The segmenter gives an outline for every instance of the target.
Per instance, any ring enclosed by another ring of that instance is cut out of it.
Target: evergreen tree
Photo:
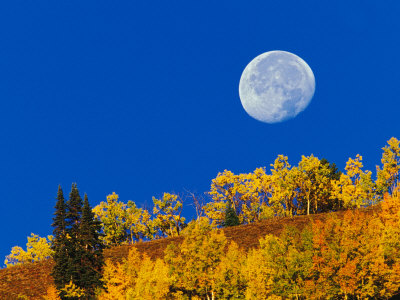
[[[101,273],[104,263],[103,253],[102,252],[104,247],[99,238],[101,228],[101,224],[95,217],[89,203],[87,195],[85,193],[80,226],[80,236],[79,241],[80,245],[79,250],[80,251],[79,255],[81,260],[80,269],[80,281],[78,285],[86,290],[86,295],[94,298],[95,289],[98,287],[102,287],[101,277]]]
[[[224,227],[235,226],[239,225],[240,223],[239,217],[238,217],[236,212],[232,206],[232,204],[230,200],[228,200],[227,205],[227,207],[225,213],[225,219],[223,223],[223,225]]]
[[[69,199],[66,204],[67,208],[66,216],[66,220],[67,234],[69,234],[70,238],[75,240],[78,238],[79,226],[82,213],[82,200],[79,193],[76,183],[73,183],[71,189],[70,196],[69,194]]]
[[[336,211],[343,207],[343,202],[338,199],[337,197],[333,198],[332,195],[332,183],[339,180],[342,174],[342,172],[337,168],[335,163],[331,163],[326,159],[324,158],[320,160],[321,167],[326,166],[329,170],[329,174],[328,172],[327,176],[329,179],[329,184],[330,188],[327,189],[325,194],[324,196],[326,197],[325,201],[321,201],[321,205],[320,206],[321,212]]]
[[[328,175],[328,177],[332,180],[339,180],[342,173],[342,172],[338,170],[335,163],[330,163],[327,159],[323,158],[320,161],[321,164],[324,165],[328,166],[330,172]]]
[[[68,260],[68,264],[64,270],[65,276],[68,280],[68,284],[70,281],[80,287],[80,265],[81,261],[79,237],[80,224],[82,212],[82,200],[79,193],[76,183],[73,183],[71,187],[71,192],[70,192],[68,201],[66,203],[66,237],[65,246],[67,254]]]
[[[65,284],[69,282],[69,278],[67,278],[65,270],[68,268],[69,261],[66,246],[67,241],[66,232],[66,206],[65,201],[61,187],[62,186],[58,186],[57,201],[55,208],[57,210],[55,211],[52,225],[54,228],[53,232],[54,238],[52,245],[52,250],[54,251],[53,258],[55,263],[51,274],[53,276],[56,287],[59,289],[63,288]]]
[[[59,184],[57,195],[57,202],[55,207],[56,211],[55,211],[53,220],[52,227],[54,227],[53,234],[55,238],[65,235],[66,225],[65,221],[66,215],[66,206],[64,197],[62,189],[60,185]]]
[[[94,299],[95,289],[102,286],[100,279],[104,261],[102,252],[104,247],[99,238],[101,227],[100,222],[96,220],[90,206],[86,194],[83,204],[76,184],[72,184],[69,200],[65,203],[61,187],[59,187],[57,199],[56,210],[54,214],[53,223],[55,239],[53,246],[55,263],[52,274],[58,290],[61,291],[60,295],[61,299],[76,299],[67,296],[67,292],[64,287],[72,284],[76,287],[85,290],[85,299]]]

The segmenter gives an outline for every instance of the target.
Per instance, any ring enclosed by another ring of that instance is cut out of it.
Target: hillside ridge
[[[46,260],[46,261],[31,263],[0,269],[0,299],[17,299],[24,296],[28,299],[41,299],[46,293],[47,288],[52,284],[53,280],[50,274],[53,264],[53,260]],[[223,231],[228,241],[233,241],[239,245],[239,247],[247,251],[250,249],[258,247],[259,243],[259,239],[268,234],[272,234],[278,236],[286,226],[291,226],[301,230],[312,222],[318,220],[322,221],[331,216],[343,217],[345,211],[334,212],[290,217],[275,218],[254,223],[219,229]],[[138,242],[132,245],[123,245],[105,249],[104,254],[105,258],[115,261],[121,261],[128,256],[129,251],[131,247],[136,247],[139,252],[148,255],[151,259],[163,258],[165,248],[171,243],[180,243],[184,240],[184,236],[177,237],[170,237],[149,241]],[[371,207],[359,210],[367,215],[374,212],[378,207]]]

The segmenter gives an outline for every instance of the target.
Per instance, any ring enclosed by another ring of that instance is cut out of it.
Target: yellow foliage
[[[271,170],[271,175],[269,176],[268,187],[267,189],[271,195],[269,199],[270,205],[273,209],[275,216],[294,216],[297,212],[297,208],[294,204],[294,200],[297,196],[298,192],[298,185],[296,181],[298,177],[295,168],[292,168],[288,161],[288,157],[283,155],[278,155],[273,164],[271,164],[272,169]]]
[[[154,229],[154,223],[151,219],[150,213],[145,209],[138,208],[133,201],[128,201],[126,212],[126,226],[130,234],[130,243],[132,244],[136,241],[140,241],[145,238],[153,239],[155,234]]]
[[[113,263],[109,260],[106,261],[102,280],[106,290],[99,296],[99,300],[135,299],[166,299],[166,296],[169,292],[169,288],[171,281],[168,266],[161,260],[152,261],[149,257],[140,255],[134,246],[129,252],[128,258],[122,263]]]
[[[363,171],[362,155],[347,160],[345,171],[336,181],[338,173],[326,163],[313,156],[303,156],[297,167],[291,167],[286,156],[279,155],[272,166],[271,175],[267,175],[264,168],[260,168],[251,173],[238,175],[226,170],[212,180],[210,194],[213,200],[204,208],[208,218],[203,218],[190,222],[183,232],[184,240],[180,245],[170,244],[165,252],[164,260],[153,261],[133,247],[124,263],[113,264],[107,260],[103,280],[107,289],[98,299],[302,299],[384,299],[393,296],[400,288],[400,190],[394,186],[399,174],[400,142],[392,138],[384,149],[382,170],[378,168],[378,178],[375,186],[372,180],[370,171]],[[227,200],[231,202],[242,223],[248,223],[275,216],[292,216],[298,214],[316,213],[340,207],[353,208],[373,204],[377,198],[376,189],[381,192],[387,190],[379,210],[362,213],[358,211],[347,211],[343,218],[334,217],[313,223],[312,230],[299,230],[287,227],[279,237],[269,235],[260,240],[260,248],[243,253],[235,243],[228,244],[223,232],[211,229],[223,223]],[[182,203],[176,195],[165,193],[161,199],[154,199],[157,226],[167,235],[178,235],[180,228]],[[130,210],[129,225],[139,232],[145,228],[149,229],[150,214],[139,211],[134,204],[128,205]],[[115,201],[119,198],[114,194],[108,200]],[[340,205],[333,206],[333,200]]]
[[[123,266],[119,263],[114,264],[110,260],[106,260],[102,280],[105,287],[105,291],[99,296],[99,300],[113,300],[124,299],[128,288],[131,284],[131,280],[124,270]]]
[[[79,298],[84,297],[85,293],[85,290],[77,286],[71,281],[67,284],[60,290],[64,292],[64,297],[69,298]]]
[[[224,250],[226,243],[226,239],[223,233],[215,230],[208,232],[199,227],[195,226],[191,233],[185,236],[185,239],[179,247],[173,244],[169,245],[165,253],[165,262],[169,265],[169,269],[172,279],[172,286],[174,290],[199,296],[204,298],[208,297],[212,298],[215,294],[216,278],[216,270],[224,254]]]
[[[118,201],[119,198],[118,193],[117,195],[114,191],[112,194],[107,195],[107,197],[106,197],[108,202],[117,201]]]
[[[127,228],[126,217],[126,205],[122,202],[118,201],[118,194],[113,193],[107,196],[107,202],[101,202],[100,204],[93,208],[93,213],[95,214],[96,218],[100,220],[102,224],[102,229],[105,235],[100,237],[105,245],[118,245],[126,242],[126,232]]]
[[[245,280],[242,274],[241,266],[242,266],[245,260],[246,255],[244,251],[240,250],[237,244],[233,242],[231,242],[226,253],[222,258],[215,272],[216,274],[216,279],[215,288],[219,299],[243,299],[245,292]]]
[[[327,194],[330,187],[330,181],[328,176],[330,171],[327,165],[322,164],[318,158],[312,155],[307,157],[303,156],[297,168],[294,168],[296,184],[295,185],[299,188],[299,192],[297,195],[299,206],[298,212],[302,214],[318,213],[320,206],[326,205],[326,203],[320,203],[324,200],[328,200],[324,195]]]
[[[382,169],[377,166],[377,179],[376,184],[378,193],[383,194],[387,192],[391,193],[397,184],[398,183],[400,168],[400,141],[393,137],[387,142],[389,144],[383,148],[383,152],[381,160],[382,165]]]
[[[143,238],[154,239],[154,226],[148,211],[137,207],[133,201],[128,201],[128,204],[118,201],[119,197],[114,191],[113,193],[107,196],[107,202],[102,202],[92,209],[97,219],[101,221],[102,227],[104,234],[101,238],[104,244],[109,245],[115,245],[131,243],[145,239]]]
[[[345,171],[346,169],[346,174],[341,174],[340,179],[333,181],[331,198],[336,198],[340,200],[345,208],[360,208],[360,207],[373,204],[374,199],[373,184],[371,177],[372,173],[369,171],[362,171],[363,166],[362,161],[362,155],[357,154],[355,159],[349,158],[346,164]]]
[[[54,251],[51,248],[51,243],[53,239],[52,235],[47,236],[47,240],[45,237],[42,238],[35,234],[31,233],[31,236],[27,238],[28,241],[26,245],[27,249],[25,252],[21,247],[17,246],[13,247],[10,254],[6,258],[4,262],[7,267],[19,264],[30,262],[34,262],[39,261],[50,258]]]
[[[245,261],[241,268],[241,272],[246,280],[246,285],[245,298],[249,300],[256,299],[268,299],[268,297],[272,296],[273,284],[273,280],[272,271],[265,262],[260,250],[258,249],[253,249],[248,253]]]
[[[258,168],[252,173],[235,175],[230,171],[226,170],[222,173],[219,173],[217,177],[212,180],[211,189],[209,193],[213,200],[205,206],[205,214],[213,221],[213,225],[221,225],[223,224],[228,201],[231,202],[233,208],[236,212],[239,218],[240,224],[245,224],[257,221],[262,218],[262,211],[263,205],[267,199],[267,186],[268,177],[265,173],[265,168]]]
[[[185,221],[185,218],[181,216],[183,206],[177,195],[172,194],[168,193],[164,193],[162,198],[160,199],[153,197],[153,201],[154,205],[153,212],[156,216],[154,226],[158,227],[164,235],[169,236],[175,236],[179,235]]]
[[[169,271],[168,267],[162,260],[158,259],[154,262],[146,256],[144,256],[140,266],[140,269],[137,275],[135,282],[135,286],[128,289],[127,294],[127,299],[138,300],[142,299],[145,300],[152,300],[165,299],[169,292],[169,288],[171,281],[169,275]]]

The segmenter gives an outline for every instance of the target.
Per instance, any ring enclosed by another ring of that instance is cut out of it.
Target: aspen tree
[[[185,219],[182,214],[183,203],[179,200],[177,195],[172,194],[168,193],[164,193],[162,198],[160,199],[153,197],[154,208],[153,209],[153,213],[155,216],[155,224],[161,231],[163,235],[168,236],[175,236],[179,235],[181,230],[185,227]]]
[[[195,225],[190,233],[185,235],[185,239],[179,247],[174,244],[170,244],[167,248],[165,254],[165,261],[169,267],[169,271],[173,279],[171,287],[173,291],[180,292],[184,295],[191,297],[196,296],[205,299],[216,299],[216,270],[224,254],[224,249],[227,242],[223,233],[215,230],[211,231],[207,231],[203,226]]]
[[[53,240],[53,236],[41,237],[31,232],[31,236],[27,237],[26,251],[22,248],[18,246],[13,247],[10,254],[6,256],[4,263],[5,263],[7,267],[25,263],[41,261],[49,258],[53,255],[54,251],[52,250],[51,245]]]
[[[400,165],[400,141],[396,138],[393,137],[388,141],[386,146],[382,148],[383,151],[381,160],[382,168],[377,165],[377,178],[376,183],[377,187],[377,191],[381,196],[386,192],[392,193],[399,179]]]

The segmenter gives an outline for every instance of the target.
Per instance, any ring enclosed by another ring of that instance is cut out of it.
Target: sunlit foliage
[[[385,235],[384,231],[393,231],[392,225],[384,220],[392,214],[384,210],[378,215],[368,218],[356,211],[348,211],[343,219],[331,218],[324,223],[318,222],[313,226],[314,236],[314,264],[312,269],[314,281],[310,281],[310,294],[327,298],[339,297],[364,299],[369,298],[386,298],[392,296],[400,286],[400,257],[398,251],[387,251],[389,242],[393,238],[392,234]]]
[[[158,199],[153,197],[154,208],[153,209],[153,213],[155,216],[155,226],[161,231],[164,236],[177,236],[184,227],[185,219],[182,215],[182,209],[183,205],[181,201],[179,200],[177,195],[172,194],[168,193],[164,193],[162,198]]]
[[[107,196],[107,202],[101,202],[100,204],[93,208],[96,218],[101,221],[103,235],[102,240],[107,246],[131,243],[145,239],[153,239],[155,236],[155,232],[154,223],[151,219],[150,213],[144,209],[138,208],[134,202],[129,200],[127,204],[119,201],[119,195],[114,192]]]
[[[127,224],[126,219],[127,215],[126,210],[126,205],[122,202],[118,201],[118,195],[114,192],[107,196],[107,202],[102,202],[92,209],[95,215],[102,223],[102,230],[104,235],[101,239],[105,245],[115,245],[120,244],[127,240]]]
[[[4,262],[7,267],[19,264],[30,262],[34,262],[39,261],[50,258],[52,256],[53,252],[51,248],[51,244],[54,237],[50,235],[46,237],[40,237],[37,235],[32,233],[31,236],[27,237],[28,241],[26,245],[26,250],[18,246],[13,247],[10,254],[6,258]]]
[[[120,201],[117,194],[113,193],[107,196],[107,202],[102,202],[93,209],[95,216],[101,221],[103,234],[102,241],[108,246],[126,244],[132,244],[138,241],[146,240],[150,240],[161,237],[179,235],[181,230],[185,227],[185,219],[182,215],[183,203],[175,194],[164,193],[162,198],[158,199],[153,197],[154,206],[152,214],[147,210],[139,207],[131,200],[126,204]]]
[[[246,255],[242,249],[235,243],[231,241],[225,255],[223,255],[219,264],[215,271],[215,292],[217,296],[217,299],[244,299],[245,292],[246,286],[246,282],[244,277],[242,273],[241,267],[244,263]]]
[[[381,166],[377,166],[377,176],[374,182],[372,172],[364,169],[362,156],[358,154],[353,158],[348,159],[343,173],[325,159],[321,160],[313,155],[302,156],[298,164],[292,166],[286,156],[278,155],[268,172],[266,168],[258,168],[251,173],[235,174],[227,169],[212,180],[209,194],[211,200],[208,204],[195,206],[198,218],[186,224],[183,215],[183,201],[177,194],[164,193],[160,199],[153,197],[154,208],[149,211],[139,207],[131,200],[127,204],[120,202],[117,194],[107,195],[107,202],[102,202],[92,210],[101,225],[102,241],[108,246],[133,243],[144,240],[182,235],[184,239],[177,243],[171,243],[166,250],[163,259],[154,260],[132,247],[127,258],[121,262],[106,261],[102,279],[104,290],[88,289],[84,286],[68,279],[59,293],[52,285],[47,291],[46,299],[92,297],[96,292],[99,299],[322,299],[386,299],[400,292],[400,195],[398,184],[400,169],[400,141],[393,137],[383,149]],[[321,221],[310,222],[310,226],[301,230],[289,227],[285,228],[280,236],[268,235],[260,240],[259,247],[246,252],[237,244],[227,239],[220,227],[241,224],[247,224],[276,217],[290,217],[334,211],[348,209],[342,213],[323,216]],[[58,213],[53,220],[56,225],[55,234],[68,241],[66,245],[82,240],[75,248],[82,249],[88,246],[83,237],[88,240],[93,235],[88,226],[79,225],[85,214],[88,220],[92,220],[92,213],[86,212],[90,207],[85,197],[86,214],[81,208],[81,198],[73,187],[69,202],[63,207],[64,200],[59,193]],[[52,246],[52,235],[45,239],[33,234],[28,239],[27,250],[15,246],[4,262],[8,266],[49,258],[57,247]],[[96,259],[83,256],[75,260],[82,264]],[[377,204],[374,210],[359,210]],[[59,268],[61,273],[72,270]]]
[[[125,271],[122,264],[118,263],[114,263],[107,259],[104,267],[103,276],[102,280],[104,284],[105,290],[99,297],[99,300],[113,300],[124,299],[127,292],[128,287],[130,284],[130,279],[128,275]]]
[[[222,225],[225,219],[225,212],[227,208],[228,202],[230,202],[232,208],[236,213],[241,224],[245,224],[257,221],[263,218],[263,204],[267,198],[267,194],[265,189],[266,185],[265,183],[268,179],[263,168],[259,168],[252,173],[235,175],[230,171],[226,170],[222,173],[219,173],[217,177],[212,180],[210,195],[213,201],[209,203],[205,206],[205,214],[217,225]]]
[[[65,299],[66,298],[70,298],[79,299],[84,297],[85,295],[85,290],[77,286],[71,281],[63,287],[61,290],[64,294]]]
[[[186,235],[184,240],[181,245],[172,244],[168,246],[165,255],[165,260],[169,268],[169,272],[172,278],[172,290],[180,292],[189,297],[196,296],[203,299],[206,298],[214,299],[216,292],[217,275],[216,271],[222,259],[227,241],[223,233],[215,230],[211,231],[207,231],[203,226],[195,224],[190,234]]]
[[[400,166],[400,141],[393,137],[387,142],[388,144],[383,148],[383,152],[381,160],[382,167],[377,166],[377,179],[376,183],[378,194],[382,195],[386,192],[391,193],[398,182],[399,178]]]
[[[166,299],[168,294],[171,281],[168,270],[168,268],[162,260],[153,261],[145,255],[143,256],[138,253],[136,248],[132,248],[129,253],[128,257],[124,262],[115,264],[108,260],[104,270],[103,281],[105,285],[105,291],[99,297],[100,300],[122,299]]]
[[[303,155],[298,167],[293,169],[296,185],[298,189],[297,202],[298,207],[297,212],[301,214],[306,214],[322,212],[321,211],[320,207],[326,205],[326,203],[320,203],[327,198],[323,196],[328,193],[329,183],[329,176],[330,171],[327,165],[322,164],[318,158],[312,155],[307,157]]]
[[[184,241],[180,244],[170,244],[165,252],[164,261],[160,260],[153,261],[145,255],[141,255],[133,247],[127,260],[121,264],[108,262],[103,279],[108,291],[102,295],[100,299],[274,299],[386,299],[396,294],[400,287],[400,201],[399,194],[395,188],[392,196],[386,195],[380,209],[364,213],[354,210],[347,211],[343,217],[329,216],[323,221],[316,221],[301,231],[295,228],[287,227],[279,237],[268,235],[260,240],[260,247],[245,253],[234,242],[228,243],[222,231],[213,230],[207,218],[201,218],[188,224],[187,228],[183,231]]]
[[[43,298],[43,300],[61,300],[60,296],[59,295],[60,293],[55,286],[55,285],[51,284],[47,289],[46,294]]]
[[[395,138],[391,138],[383,149],[382,160],[382,167],[377,166],[377,178],[374,183],[371,171],[363,170],[362,156],[357,154],[355,158],[349,158],[346,164],[345,173],[339,172],[334,164],[330,164],[325,158],[321,160],[313,155],[303,156],[297,166],[293,166],[289,163],[288,156],[278,155],[271,167],[271,174],[267,173],[265,168],[259,168],[250,173],[236,174],[228,170],[218,174],[212,181],[209,193],[211,201],[205,205],[205,213],[216,226],[223,226],[225,213],[229,203],[237,215],[241,224],[246,224],[277,216],[290,216],[326,212],[344,209],[365,207],[376,204],[382,200],[385,192],[391,194],[398,181],[400,172],[400,141]]]
[[[293,167],[289,164],[287,156],[279,155],[271,166],[271,174],[266,174],[265,168],[258,168],[253,173],[235,175],[230,171],[226,170],[218,175],[212,182],[209,194],[213,200],[205,206],[205,214],[218,226],[223,225],[225,214],[229,203],[237,215],[241,224],[246,224],[278,216],[293,216],[299,214],[317,213],[331,210],[338,206],[331,197],[333,180],[329,164],[325,163],[312,155],[307,157],[303,156],[298,166]]]
[[[362,171],[363,166],[362,161],[362,156],[357,154],[356,159],[349,158],[345,168],[346,173],[341,175],[339,180],[334,180],[333,183],[331,198],[338,198],[344,208],[359,208],[374,204],[375,199],[374,190],[374,184],[371,177],[372,173],[369,171]]]

